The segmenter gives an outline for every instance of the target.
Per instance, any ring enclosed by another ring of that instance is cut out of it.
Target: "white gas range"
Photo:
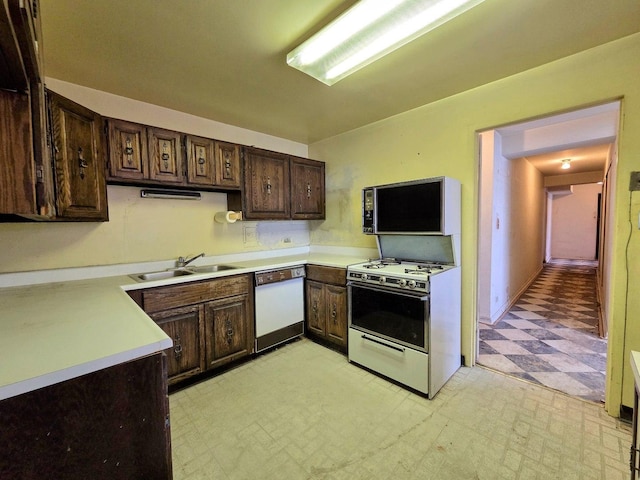
[[[415,262],[390,258],[383,258],[349,266],[347,277],[348,281],[359,282],[420,293],[430,293],[430,277],[455,267],[456,265],[430,262]]]
[[[360,365],[432,398],[461,365],[460,331],[461,327],[461,268],[455,264],[457,240],[454,236],[387,236],[378,236],[380,259],[349,266],[347,270],[349,318],[348,349],[349,361]]]

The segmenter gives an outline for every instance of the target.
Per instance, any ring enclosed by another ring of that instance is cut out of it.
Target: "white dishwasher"
[[[296,337],[304,334],[304,288],[305,266],[298,266],[255,272],[255,329],[256,333],[255,352],[259,352]]]

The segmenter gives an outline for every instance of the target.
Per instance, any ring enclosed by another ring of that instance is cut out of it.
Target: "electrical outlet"
[[[640,171],[633,171],[635,172],[631,172],[630,179],[629,191],[640,191]]]
[[[253,226],[245,226],[243,230],[244,236],[244,243],[245,245],[254,246],[258,244],[257,233],[257,228]]]

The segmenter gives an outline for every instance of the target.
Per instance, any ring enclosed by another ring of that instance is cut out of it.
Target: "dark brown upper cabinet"
[[[215,142],[210,139],[189,135],[187,135],[185,140],[187,161],[187,179],[188,183],[196,185],[206,185],[210,186],[215,184],[215,168],[216,164],[215,159]]]
[[[66,98],[49,91],[52,149],[55,172],[57,219],[77,221],[87,220],[92,221],[108,221],[108,211],[104,167],[103,120],[100,115]]]
[[[240,180],[241,176],[239,147],[238,145],[186,134],[185,141],[187,164],[187,185],[200,185],[204,187],[219,187],[233,189],[241,188]]]
[[[242,192],[228,193],[228,208],[232,210],[242,210],[245,219],[251,220],[324,219],[325,213],[324,162],[300,158],[251,147],[243,147],[244,163],[244,187]]]
[[[108,219],[104,165],[105,156],[102,118],[97,114],[53,92],[45,93],[41,25],[38,0],[4,0],[0,5],[0,104],[0,164],[3,174],[0,178],[0,221],[51,220],[74,221],[104,221]]]
[[[3,173],[0,177],[0,221],[48,220],[56,215],[52,168],[46,140],[47,136],[46,103],[43,85],[41,28],[37,2],[33,0],[6,0],[0,4],[0,168]]]
[[[140,180],[148,178],[148,167],[147,136],[146,127],[134,123],[117,120],[108,120],[108,127],[109,157],[109,176],[124,179]]]
[[[155,181],[172,184],[183,184],[185,179],[183,163],[181,152],[181,134],[173,131],[150,127],[147,129],[150,179]]]
[[[325,219],[325,165],[323,162],[296,157],[291,157],[291,219]]]
[[[31,132],[31,114],[29,98],[28,94],[18,94],[0,90],[0,168],[2,172],[0,176],[0,214],[32,215],[37,213],[35,182],[35,166],[33,160],[33,148]]]
[[[223,191],[241,189],[240,146],[206,138],[115,119],[108,119],[108,143],[109,156],[108,181],[112,183],[143,186],[148,185],[174,187],[189,189]]]
[[[242,210],[246,219],[290,219],[290,182],[289,157],[278,153],[248,147],[244,148],[244,189],[241,196],[229,195],[228,199],[234,210]]]
[[[185,183],[185,170],[182,155],[181,134],[174,131],[146,126],[136,123],[113,119],[108,119],[108,175],[107,180],[116,183],[146,185],[144,184],[179,186]]]
[[[0,88],[24,92],[28,91],[32,82],[40,83],[43,77],[42,56],[41,27],[37,0],[4,0],[0,5]]]
[[[242,177],[241,172],[241,168],[240,149],[239,145],[223,142],[215,141],[215,148],[216,172],[216,185],[233,189],[240,189]]]

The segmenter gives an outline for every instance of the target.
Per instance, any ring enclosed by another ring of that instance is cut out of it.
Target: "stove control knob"
[[[409,288],[413,289],[414,288],[416,287],[416,281],[414,280],[409,280],[408,283]]]
[[[368,279],[368,274],[364,273],[363,273],[361,277],[362,280],[365,281]]]
[[[407,283],[407,280],[405,279],[402,279],[398,280],[398,285],[401,287],[406,287]]]
[[[380,284],[384,284],[386,281],[386,277],[382,276],[379,277],[379,282]]]

